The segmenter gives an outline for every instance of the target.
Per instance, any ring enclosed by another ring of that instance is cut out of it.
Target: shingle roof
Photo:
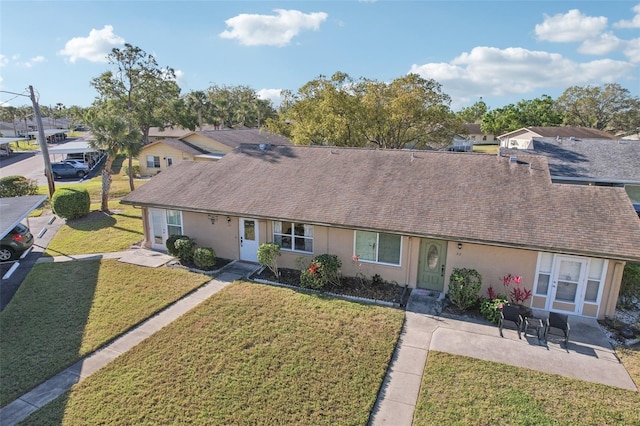
[[[499,136],[500,139],[525,133],[529,131],[539,135],[539,137],[552,137],[584,139],[615,139],[615,136],[603,131],[597,129],[574,126],[553,126],[549,127],[539,126],[534,126],[530,127],[522,128]]]
[[[256,145],[261,144],[282,145],[291,146],[292,144],[288,139],[282,136],[271,133],[267,131],[254,128],[246,128],[244,129],[234,129],[206,130],[198,131],[197,133],[207,137],[232,148],[237,148],[243,144]]]
[[[640,223],[623,188],[551,184],[545,157],[520,155],[517,163],[510,162],[508,158],[476,153],[421,152],[281,146],[265,150],[245,148],[230,153],[217,163],[185,162],[173,166],[125,197],[123,203],[271,219],[291,220],[356,229],[367,229],[410,235],[631,260],[640,260]]]
[[[628,140],[590,139],[573,140],[550,138],[533,138],[533,150],[502,150],[502,152],[517,155],[523,152],[547,156],[551,177],[559,177],[581,179],[602,182],[611,182],[640,184],[640,141]]]
[[[188,129],[178,128],[179,127],[173,128],[165,128],[161,130],[157,127],[150,127],[148,137],[175,138],[180,138],[185,137],[195,132]]]

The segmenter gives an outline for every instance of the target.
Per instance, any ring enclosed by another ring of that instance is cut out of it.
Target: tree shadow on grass
[[[68,220],[66,221],[66,225],[74,229],[82,231],[92,231],[112,227],[118,222],[115,218],[107,213],[100,211],[93,211],[83,218]]]

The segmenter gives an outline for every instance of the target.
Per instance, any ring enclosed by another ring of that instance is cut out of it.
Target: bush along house
[[[597,318],[614,313],[625,262],[640,261],[640,222],[623,188],[553,184],[545,156],[525,155],[506,157],[489,154],[318,147],[268,146],[240,146],[215,163],[185,161],[167,170],[126,196],[122,203],[141,207],[146,247],[163,251],[169,235],[180,234],[194,238],[199,246],[213,247],[219,257],[256,263],[259,244],[273,241],[281,246],[280,267],[297,268],[300,260],[322,254],[336,255],[342,262],[342,276],[379,274],[383,279],[411,287],[447,292],[449,277],[454,268],[473,268],[484,278],[480,295],[486,295],[489,287],[502,287],[502,276],[512,273],[520,277],[522,288],[532,292],[527,302],[532,308]]]

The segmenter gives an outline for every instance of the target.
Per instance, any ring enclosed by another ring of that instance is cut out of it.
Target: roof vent
[[[264,143],[260,143],[259,145],[259,149],[263,151],[265,151],[266,150],[268,145]]]
[[[514,164],[518,162],[517,157],[515,156],[510,156],[509,158],[509,162]]]

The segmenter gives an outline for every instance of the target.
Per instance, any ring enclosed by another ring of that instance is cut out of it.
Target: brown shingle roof
[[[291,146],[292,144],[288,139],[282,136],[271,133],[265,130],[261,130],[256,128],[246,128],[242,129],[232,129],[210,130],[197,131],[197,133],[207,137],[232,148],[237,148],[241,145],[245,144],[252,145],[264,144],[279,145],[284,145]]]
[[[245,148],[227,154],[219,163],[183,162],[170,168],[124,198],[125,204],[145,205],[244,216],[290,220],[348,228],[377,230],[411,235],[614,258],[640,260],[640,223],[623,188],[551,184],[545,157],[518,155],[518,163],[509,162],[509,158],[470,153],[389,151],[319,147],[272,147],[265,151],[255,148]]]

